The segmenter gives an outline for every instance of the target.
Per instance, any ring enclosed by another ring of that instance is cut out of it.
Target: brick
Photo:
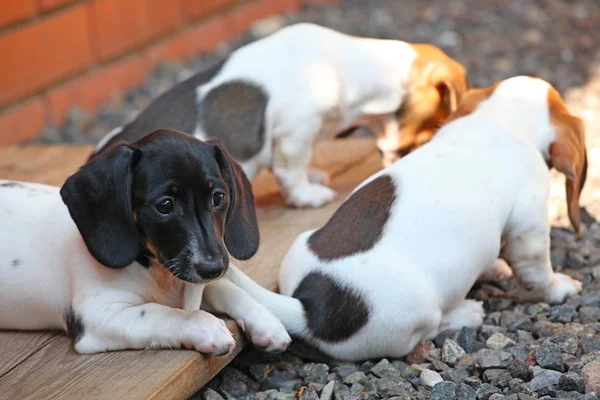
[[[181,3],[184,15],[187,20],[192,20],[202,16],[208,15],[208,14],[225,9],[236,3],[240,3],[240,0],[181,0]]]
[[[150,69],[152,69],[165,60],[179,60],[186,59],[196,54],[214,51],[219,45],[229,39],[226,35],[227,28],[226,24],[227,20],[221,16],[217,16],[205,22],[193,26],[189,29],[150,48],[146,53],[147,61]]]
[[[4,27],[30,17],[37,13],[38,9],[36,0],[0,0],[0,27]]]
[[[302,4],[297,0],[256,0],[236,8],[230,13],[231,23],[228,33],[234,37],[240,36],[246,33],[249,27],[256,21],[272,15],[290,12],[295,12],[299,10]]]
[[[146,6],[148,15],[149,33],[152,37],[169,32],[180,26],[183,22],[183,17],[179,2],[172,0],[146,0]]]
[[[146,77],[148,70],[144,58],[138,55],[130,57],[100,69],[50,91],[47,96],[49,107],[50,122],[55,126],[62,125],[69,110],[74,105],[93,113],[116,92],[123,91],[141,85]]]
[[[41,98],[37,98],[24,103],[7,109],[0,113],[0,145],[7,145],[25,142],[33,139],[39,136],[44,128],[45,124],[45,112],[43,100]]]
[[[94,0],[89,4],[92,38],[96,59],[103,61],[113,58],[141,45],[149,38],[150,34],[146,4],[145,0]]]
[[[39,0],[41,9],[44,12],[52,10],[70,3],[74,2],[76,0]]]
[[[63,11],[42,20],[38,23],[12,30],[0,36],[0,54],[4,55],[3,60],[0,64],[0,108],[13,101],[35,92],[49,84],[85,68],[91,63],[91,52],[85,8],[80,6]]]

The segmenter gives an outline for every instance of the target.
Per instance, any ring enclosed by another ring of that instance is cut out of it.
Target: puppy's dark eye
[[[224,202],[225,198],[225,193],[221,191],[215,191],[212,196],[212,203],[215,208],[219,208]]]
[[[174,204],[174,200],[170,198],[166,198],[161,201],[161,202],[154,206],[161,214],[168,214],[172,212],[173,210]]]

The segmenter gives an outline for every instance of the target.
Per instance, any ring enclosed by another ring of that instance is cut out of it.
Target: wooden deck
[[[228,321],[238,344],[233,354],[212,359],[190,350],[160,350],[126,351],[93,355],[76,355],[69,340],[60,332],[0,332],[0,399],[168,399],[185,398],[194,393],[223,368],[247,343],[233,321]],[[315,149],[313,165],[329,172],[333,179],[332,187],[340,193],[334,204],[315,210],[298,210],[285,208],[274,178],[265,172],[256,179],[254,185],[261,236],[261,246],[256,256],[248,261],[239,263],[241,268],[262,285],[270,289],[276,289],[279,264],[292,242],[299,233],[320,226],[333,212],[349,192],[361,181],[380,168],[380,159],[372,141],[367,138],[320,142]],[[83,163],[92,149],[88,146],[38,146],[16,147],[0,148],[0,179],[11,179],[59,185]]]

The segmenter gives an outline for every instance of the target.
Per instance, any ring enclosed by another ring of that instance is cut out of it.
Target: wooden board
[[[107,399],[185,398],[194,393],[222,369],[247,344],[241,333],[232,321],[227,321],[237,341],[235,352],[224,357],[210,358],[189,350],[160,350],[126,351],[93,355],[77,355],[70,341],[63,334],[49,333],[28,333],[0,332],[0,399]],[[339,192],[335,203],[320,209],[292,209],[284,207],[277,183],[271,174],[263,173],[254,181],[254,186],[261,237],[261,246],[256,256],[240,265],[251,277],[269,289],[276,289],[279,265],[288,248],[299,233],[322,225],[357,184],[380,168],[380,159],[371,140],[362,138],[319,143],[315,149],[313,165],[329,172],[333,178],[332,187]],[[91,150],[91,146],[32,146],[0,148],[0,179],[14,179],[59,185],[85,161]]]

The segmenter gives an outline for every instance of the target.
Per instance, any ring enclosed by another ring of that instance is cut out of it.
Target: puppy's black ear
[[[140,150],[124,144],[120,144],[94,157],[77,172],[67,179],[60,192],[63,200],[67,207],[71,216],[78,228],[88,249],[97,261],[110,268],[123,268],[135,260],[140,249],[140,241],[132,213],[131,182],[131,172],[134,164],[141,154]]]
[[[250,182],[241,168],[229,155],[218,141],[210,141],[210,143],[215,146],[215,156],[220,168],[221,172],[229,187],[230,202],[226,220],[224,239],[228,250],[234,258],[241,260],[245,260],[253,256],[257,251],[259,244],[259,233],[254,204],[254,199]]]

